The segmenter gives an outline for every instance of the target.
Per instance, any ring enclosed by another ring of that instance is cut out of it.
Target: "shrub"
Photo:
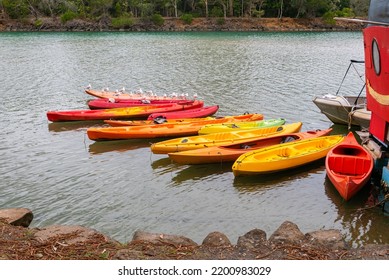
[[[77,15],[75,12],[69,10],[67,11],[63,14],[62,14],[61,18],[61,22],[63,23],[67,23],[66,22],[74,19],[78,16]]]
[[[219,19],[218,17],[216,21],[217,25],[221,25],[225,24],[225,18],[224,17],[220,17]]]
[[[38,28],[42,27],[43,23],[44,22],[40,19],[37,19],[34,23],[35,27]]]
[[[223,11],[220,7],[216,6],[214,6],[210,12],[210,16],[213,17],[223,17],[224,15]]]
[[[256,10],[253,10],[252,13],[252,17],[262,18],[260,17],[264,16],[265,12],[264,10],[258,10],[260,11]]]
[[[191,14],[185,14],[180,17],[180,18],[185,24],[189,24],[190,25],[193,21],[193,15]]]
[[[126,16],[122,16],[117,18],[112,18],[111,25],[114,28],[120,29],[121,28],[126,28],[131,27],[134,23],[132,18]]]
[[[3,0],[2,4],[6,13],[13,19],[21,19],[27,17],[29,14],[29,7],[24,1],[18,0]]]
[[[152,14],[151,20],[154,24],[158,26],[162,26],[164,23],[164,18],[159,14],[154,14],[153,16]]]
[[[327,12],[322,16],[324,17],[322,17],[324,21],[326,24],[335,25],[336,23],[335,19],[333,18],[336,16],[335,12]]]

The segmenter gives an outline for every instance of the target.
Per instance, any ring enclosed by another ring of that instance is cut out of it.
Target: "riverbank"
[[[28,228],[33,218],[33,214],[28,208],[14,208],[12,209],[0,209],[0,260],[145,260],[149,259],[160,260],[252,260],[257,259],[272,260],[389,260],[389,244],[374,244],[355,249],[347,244],[338,230],[322,230],[306,233],[301,232],[296,224],[286,220],[268,239],[265,232],[260,229],[254,229],[239,237],[236,244],[232,243],[227,236],[220,232],[211,232],[204,239],[201,245],[184,236],[159,233],[150,233],[138,230],[134,234],[132,239],[127,243],[123,244],[95,230],[81,226],[61,225],[53,225],[41,228]]]
[[[262,31],[266,32],[291,31],[360,31],[365,26],[360,23],[341,21],[336,21],[335,24],[328,24],[321,18],[307,19],[285,18],[280,19],[274,18],[228,18],[224,19],[214,18],[194,18],[191,24],[184,23],[181,19],[175,18],[164,18],[164,22],[160,25],[156,25],[149,21],[135,19],[131,26],[124,28],[116,28],[112,27],[111,20],[107,18],[96,21],[92,21],[76,19],[62,23],[59,18],[40,18],[38,19],[32,18],[21,21],[12,20],[4,18],[0,18],[0,32],[17,32],[22,31],[26,32],[49,31],[58,31],[62,32],[69,31],[118,31],[141,32],[145,31],[164,32],[209,31],[230,31],[234,32],[243,31],[253,31],[257,32]]]

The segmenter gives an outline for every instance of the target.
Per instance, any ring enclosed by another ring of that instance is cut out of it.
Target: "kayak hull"
[[[151,149],[154,154],[165,154],[182,151],[204,148],[214,146],[218,146],[239,143],[260,138],[268,137],[272,135],[281,135],[300,131],[302,124],[303,123],[299,122],[285,125],[249,130],[243,130],[230,132],[218,133],[188,137],[177,138],[169,140],[158,142],[151,145]]]
[[[193,150],[171,153],[167,154],[174,162],[182,164],[199,164],[216,163],[233,162],[243,154],[254,150],[278,144],[284,141],[297,141],[310,138],[329,135],[332,130],[331,128],[325,130],[307,131],[267,137],[256,140],[252,140],[238,144],[211,147]]]
[[[68,121],[79,121],[96,120],[117,119],[140,118],[145,118],[149,115],[156,112],[162,112],[177,111],[189,109],[198,108],[203,106],[203,101],[196,101],[191,104],[187,105],[171,104],[166,104],[159,106],[152,106],[154,105],[144,106],[130,107],[109,109],[89,110],[56,111],[51,111],[47,112],[47,116],[48,120],[53,122]]]
[[[280,144],[246,153],[240,156],[233,164],[232,168],[234,176],[257,175],[280,172],[305,165],[326,157],[327,154],[330,149],[341,142],[345,138],[341,135],[331,135],[329,136],[324,136]]]
[[[349,132],[344,141],[329,151],[325,161],[327,175],[330,180],[343,199],[347,201],[356,195],[363,187],[369,183],[374,166],[374,162],[371,155],[357,142],[352,132]]]

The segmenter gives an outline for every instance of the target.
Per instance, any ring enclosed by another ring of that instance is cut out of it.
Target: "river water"
[[[208,105],[220,104],[219,116],[248,113],[263,113],[266,118],[284,117],[288,123],[303,121],[303,130],[333,127],[335,133],[347,133],[347,127],[335,126],[322,115],[311,100],[316,96],[330,93],[335,94],[351,59],[363,59],[363,42],[361,32],[254,33],[0,33],[1,136],[0,143],[0,208],[25,207],[33,211],[35,217],[30,227],[42,227],[54,224],[81,225],[93,228],[123,242],[129,241],[136,230],[184,235],[199,243],[212,231],[224,232],[234,244],[238,237],[255,228],[263,229],[269,236],[286,220],[296,223],[303,233],[320,229],[339,229],[348,241],[357,246],[369,243],[389,242],[387,232],[389,220],[378,208],[357,211],[368,205],[368,190],[364,190],[349,202],[344,202],[327,178],[323,162],[318,162],[298,169],[273,176],[244,178],[234,178],[230,165],[221,164],[192,166],[173,164],[166,155],[152,155],[149,144],[158,140],[136,140],[105,142],[93,142],[87,138],[86,128],[102,124],[97,122],[51,123],[46,119],[46,111],[53,110],[85,109],[87,101],[93,97],[84,94],[84,88],[89,84],[98,89],[108,87],[113,90],[121,88],[151,90],[158,94],[183,93],[196,94]],[[359,93],[361,80],[356,76],[344,85],[344,90]]]

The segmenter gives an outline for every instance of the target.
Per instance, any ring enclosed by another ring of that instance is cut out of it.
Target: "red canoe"
[[[191,104],[176,104],[178,103],[162,104],[157,106],[153,105],[109,109],[89,110],[58,111],[51,111],[47,112],[47,116],[48,120],[53,122],[68,121],[102,120],[113,119],[145,118],[153,113],[160,113],[176,111],[181,111],[189,109],[199,108],[203,107],[204,102],[196,100]]]
[[[218,104],[213,106],[209,106],[187,110],[179,112],[177,111],[173,112],[153,113],[149,115],[147,119],[149,120],[153,120],[157,118],[170,119],[180,119],[195,118],[199,118],[211,116],[217,112],[219,108]]]
[[[98,98],[100,99],[95,99],[88,102],[88,105],[90,109],[100,109],[121,108],[125,107],[144,106],[154,105],[169,104],[173,103],[176,104],[189,104],[194,102],[194,100],[190,100],[168,99],[159,100],[139,99],[133,99],[135,100],[127,99],[118,99],[108,98],[110,99],[102,98]]]
[[[339,193],[346,201],[353,197],[359,190],[369,182],[372,172],[374,164],[371,156],[356,140],[352,132],[349,132],[343,141],[328,152],[325,163],[327,175]]]

